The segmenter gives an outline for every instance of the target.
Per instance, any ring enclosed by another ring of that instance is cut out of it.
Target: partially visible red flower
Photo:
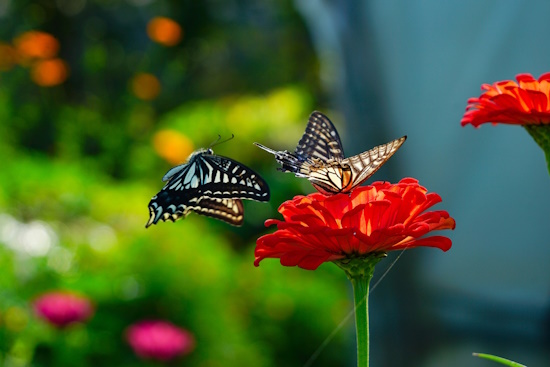
[[[314,270],[324,262],[353,258],[385,253],[389,251],[419,247],[436,247],[446,251],[451,248],[451,241],[448,237],[438,236],[420,238],[433,230],[455,229],[455,221],[447,212],[443,210],[424,212],[442,199],[435,193],[430,193],[414,179],[406,178],[395,184],[384,182],[376,182],[368,186],[359,187],[350,193],[327,196],[320,193],[315,193],[305,196],[297,196],[278,207],[285,220],[268,219],[265,226],[277,225],[277,231],[258,238],[255,253],[255,267],[265,258],[279,258],[283,266],[298,266],[305,269]]]
[[[178,327],[167,321],[155,320],[144,320],[130,326],[126,331],[126,340],[138,356],[144,359],[151,359],[161,361],[169,361],[179,356],[185,355],[189,353],[194,349],[195,343],[193,335],[187,331]]]
[[[44,294],[36,299],[33,303],[34,310],[37,315],[54,326],[62,328],[72,323],[85,321],[92,316],[94,309],[90,300],[84,297],[68,291],[57,291]]]
[[[484,123],[497,123],[521,125],[531,125],[550,124],[550,73],[545,73],[536,80],[531,74],[520,74],[516,76],[517,82],[509,80],[497,82],[491,85],[483,84],[481,88],[486,91],[478,98],[470,98],[464,115],[461,121],[461,125],[472,124],[475,128]]]

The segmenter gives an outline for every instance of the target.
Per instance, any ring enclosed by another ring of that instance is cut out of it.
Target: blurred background
[[[278,217],[277,208],[287,198],[314,191],[307,182],[276,171],[273,157],[251,145],[255,141],[277,149],[293,150],[313,109],[325,112],[338,127],[348,156],[406,134],[408,142],[373,179],[395,181],[408,175],[442,196],[444,208],[458,221],[449,253],[426,248],[404,253],[371,297],[372,366],[490,366],[488,362],[472,359],[471,352],[496,353],[531,366],[549,365],[550,242],[547,229],[550,216],[550,183],[542,152],[520,127],[459,127],[467,98],[480,95],[479,85],[513,77],[523,71],[537,76],[550,70],[550,45],[543,40],[550,31],[550,3],[534,0],[527,6],[513,0],[443,4],[435,0],[404,3],[399,1],[251,0],[166,1],[160,0],[0,0],[0,263],[0,364],[4,366],[121,366],[156,365],[135,356],[123,337],[129,324],[149,318],[166,319],[195,335],[195,350],[172,365],[205,366],[303,366],[352,308],[350,287],[342,271],[328,263],[313,272],[283,267],[274,259],[253,268],[255,238],[266,232],[264,219]],[[215,147],[215,153],[239,160],[261,174],[271,186],[270,203],[245,202],[245,224],[238,228],[193,214],[176,223],[162,223],[145,230],[148,202],[162,187],[161,176],[193,151],[234,133],[235,139]],[[92,300],[96,314],[88,321],[59,330],[36,318],[31,303],[39,294],[57,289],[76,291]],[[322,351],[311,366],[353,366],[355,362],[354,325],[350,319]],[[395,256],[379,264],[376,274],[379,278]]]

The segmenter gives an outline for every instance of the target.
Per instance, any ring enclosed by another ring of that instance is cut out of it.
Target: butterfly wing
[[[344,154],[340,138],[336,129],[330,120],[325,115],[315,110],[309,117],[305,132],[299,142],[294,153],[286,151],[277,151],[269,148],[258,143],[253,143],[258,147],[274,155],[277,162],[283,166],[279,169],[284,172],[290,172],[294,173],[299,177],[306,177],[307,173],[304,169],[305,162],[312,162],[314,158],[326,162],[332,160],[338,161],[344,158]]]
[[[201,191],[204,195],[215,198],[232,198],[249,199],[264,202],[269,200],[270,196],[269,188],[267,184],[256,172],[244,165],[238,162],[226,157],[214,155],[202,155],[201,160],[202,170],[207,172],[200,188]]]
[[[301,157],[305,160],[309,158],[317,158],[325,162],[332,159],[336,160],[340,160],[344,158],[344,154],[341,141],[337,131],[330,119],[320,112],[314,111],[310,116],[305,131],[296,148],[295,155]]]
[[[304,174],[317,190],[325,194],[345,193],[350,191],[370,177],[399,149],[406,139],[406,135],[404,137],[397,139],[369,150],[358,155],[347,158],[340,161],[334,161],[324,162],[316,161],[304,163],[303,168]]]
[[[167,182],[163,189],[155,196],[151,200],[149,204],[150,218],[146,225],[156,224],[160,220],[170,220],[174,221],[185,216],[191,211],[223,220],[231,224],[238,225],[242,222],[243,211],[241,199],[250,199],[258,201],[268,201],[270,196],[269,188],[266,182],[256,173],[251,169],[240,163],[225,157],[213,155],[210,151],[199,151],[191,156],[188,163],[172,168],[162,179]]]
[[[200,196],[190,197],[182,192],[179,194],[171,195],[166,191],[161,191],[159,194],[152,198],[149,204],[150,218],[146,225],[146,228],[153,224],[157,224],[159,220],[165,221],[170,220],[173,222],[188,215],[192,211],[199,214],[215,218],[237,226],[242,225],[244,214],[244,209],[241,199],[219,198],[213,198],[205,196]]]
[[[340,162],[342,166],[349,166],[351,169],[351,183],[347,191],[351,190],[362,183],[370,177],[387,162],[402,145],[408,137],[404,136],[384,144],[380,145],[360,154],[345,159]]]

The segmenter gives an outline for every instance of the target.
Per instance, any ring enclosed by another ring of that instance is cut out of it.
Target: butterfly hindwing
[[[192,211],[199,214],[215,218],[237,226],[242,224],[244,215],[244,209],[241,199],[217,198],[212,198],[205,196],[197,196],[184,200],[177,195],[170,195],[165,191],[161,191],[157,196],[153,197],[149,205],[150,217],[146,227],[156,223],[160,220],[164,221],[169,220],[173,222],[188,215]],[[181,203],[187,201],[187,205]]]
[[[192,211],[204,215],[216,218],[234,225],[242,225],[243,217],[243,207],[241,199],[249,199],[259,201],[268,201],[270,196],[269,188],[266,182],[253,170],[238,162],[226,157],[214,155],[211,149],[206,150],[200,150],[192,154],[187,163],[172,168],[164,175],[163,179],[166,183],[163,189],[155,196],[151,200],[149,204],[150,218],[146,225],[156,224],[160,220],[169,220],[174,221],[187,215]]]
[[[196,205],[191,204],[191,210],[203,215],[215,218],[237,226],[243,224],[244,212],[243,204],[241,199],[217,198],[213,198],[202,196]]]

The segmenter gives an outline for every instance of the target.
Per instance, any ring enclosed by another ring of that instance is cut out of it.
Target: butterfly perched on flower
[[[242,225],[244,214],[242,199],[249,199],[264,202],[269,200],[270,192],[267,183],[255,172],[241,163],[226,157],[214,155],[212,148],[194,151],[185,163],[172,168],[164,176],[162,180],[166,182],[164,188],[152,198],[149,204],[150,218],[146,225],[146,228],[160,220],[168,220],[175,221],[187,215],[192,211],[199,214],[215,218],[237,226]]]
[[[345,158],[340,138],[337,131],[331,121],[322,113],[315,111],[310,115],[305,132],[299,142],[294,153],[286,151],[276,151],[257,143],[255,145],[275,155],[275,159],[283,166],[279,169],[284,172],[293,172],[295,176],[307,178],[319,192],[325,194],[348,193],[370,177],[399,149],[406,139],[405,136],[351,157]]]

